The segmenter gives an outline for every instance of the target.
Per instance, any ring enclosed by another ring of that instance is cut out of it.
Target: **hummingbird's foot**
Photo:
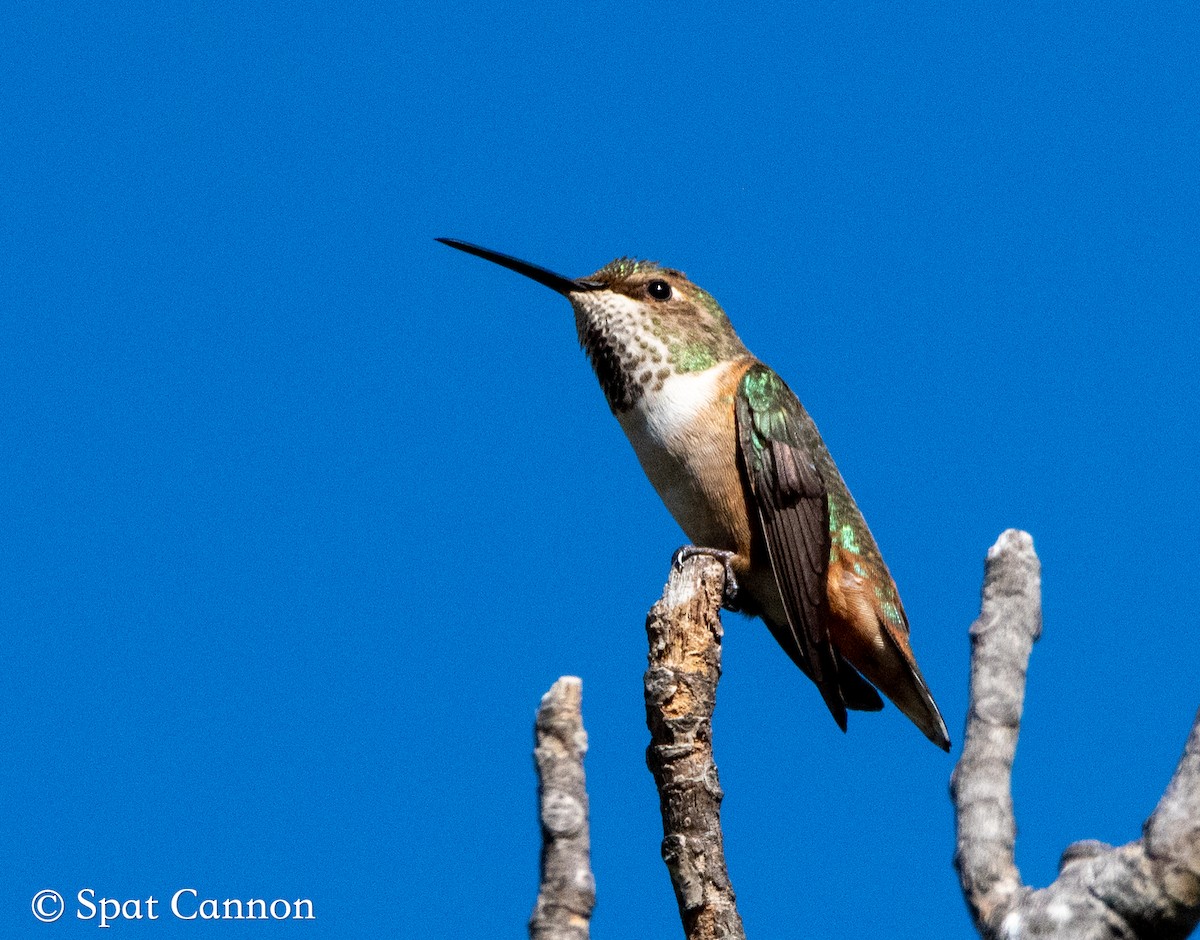
[[[736,556],[735,552],[691,545],[686,545],[679,548],[674,554],[671,564],[678,570],[687,559],[699,555],[707,555],[716,559],[722,563],[724,568],[724,584],[722,596],[722,606],[731,611],[737,611],[741,608],[738,603],[739,588],[737,580],[732,567],[732,560]]]

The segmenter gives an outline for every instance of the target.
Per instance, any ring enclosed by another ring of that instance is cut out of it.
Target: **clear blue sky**
[[[1044,565],[1045,637],[1035,651],[1016,778],[1020,866],[1029,883],[1046,884],[1069,841],[1134,839],[1171,773],[1198,703],[1194,565],[1200,550],[1196,415],[1200,236],[1200,16],[1190,4],[1102,4],[1071,12],[1026,4],[819,4],[771,12],[695,7],[349,3],[18,5],[3,29],[0,407],[0,621],[3,627],[0,933],[34,937],[94,934],[97,923],[74,920],[76,891],[128,900],[193,887],[204,897],[311,897],[319,920],[270,931],[279,937],[520,937],[535,894],[538,846],[530,749],[535,704],[559,674],[584,677],[599,938],[677,936],[675,904],[661,860],[656,795],[643,761],[643,621],[683,537],[645,480],[578,349],[567,302],[533,283],[434,243],[434,236],[462,237],[579,277],[624,254],[679,266],[721,300],[748,346],[789,380],[818,422],[900,585],[919,657],[956,742],[947,758],[890,708],[839,733],[815,694],[758,623],[730,614],[715,731],[730,869],[750,936],[966,937],[971,931],[953,873],[948,778],[961,742],[972,622],[986,548],[1010,525],[1032,531]],[[174,923],[118,926],[139,936],[261,936],[261,925]],[[68,915],[51,927],[33,921],[29,900],[45,887],[68,895]]]

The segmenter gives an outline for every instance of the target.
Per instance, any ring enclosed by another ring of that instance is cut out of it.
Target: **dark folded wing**
[[[791,637],[839,727],[846,728],[846,704],[840,687],[837,657],[828,631],[826,581],[830,552],[829,507],[826,488],[802,433],[812,422],[794,394],[774,372],[759,363],[748,369],[739,386],[736,407],[740,455],[757,504],[764,538],[786,610]]]

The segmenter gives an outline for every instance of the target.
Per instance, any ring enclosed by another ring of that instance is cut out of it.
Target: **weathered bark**
[[[650,648],[648,668],[644,678],[647,721],[652,736],[646,759],[658,787],[664,827],[662,853],[672,880],[685,933],[690,940],[745,937],[726,867],[719,815],[722,792],[712,754],[712,716],[720,671],[721,605],[724,576],[722,565],[709,556],[694,556],[672,571],[662,597],[650,611],[646,625]]]
[[[539,779],[539,811],[542,835],[540,890],[528,928],[532,940],[587,940],[590,918],[595,902],[595,884],[590,865],[590,839],[583,759],[588,747],[581,714],[582,680],[568,676],[560,678],[544,696],[536,716],[534,753]]]
[[[1010,781],[1022,713],[1028,658],[1041,629],[1040,564],[1029,535],[1008,529],[988,552],[980,616],[969,629],[972,643],[969,710],[962,754],[951,778],[951,792],[957,811],[957,848],[955,863],[973,917],[977,924],[998,922],[997,912],[1004,911],[1023,888],[1013,855],[1016,832]]]
[[[1065,849],[1055,883],[1038,891],[1023,885],[1013,857],[1016,830],[1011,791],[1011,772],[1022,713],[1026,670],[1032,646],[1041,633],[1040,566],[1029,534],[1008,529],[988,553],[980,615],[971,628],[972,643],[970,701],[963,751],[950,783],[957,819],[956,865],[962,889],[980,935],[987,940],[1053,937],[1074,940],[1187,937],[1200,919],[1200,713],[1196,719],[1176,773],[1138,840],[1116,848],[1094,841],[1077,842]]]

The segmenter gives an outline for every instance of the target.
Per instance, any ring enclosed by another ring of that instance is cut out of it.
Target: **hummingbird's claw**
[[[689,558],[699,555],[707,555],[716,559],[722,563],[724,568],[724,584],[722,596],[722,606],[731,611],[738,611],[740,608],[738,604],[739,586],[732,567],[732,559],[736,556],[735,552],[691,545],[686,545],[680,547],[674,554],[672,560],[672,566],[677,569],[681,569],[684,562]]]

